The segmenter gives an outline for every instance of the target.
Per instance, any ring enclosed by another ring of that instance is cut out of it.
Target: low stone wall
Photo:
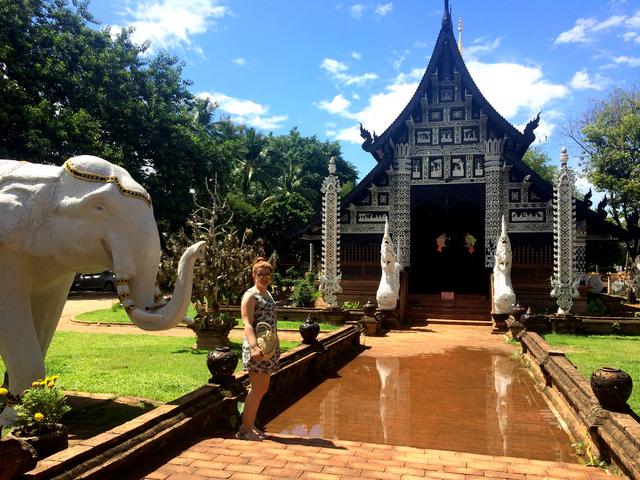
[[[632,317],[597,316],[575,315],[542,315],[540,314],[525,322],[525,328],[529,331],[534,331],[541,334],[550,332],[559,333],[602,334],[601,335],[617,334],[630,335],[640,335],[640,319],[636,319]]]
[[[630,409],[626,414],[606,410],[601,407],[591,389],[590,382],[581,375],[576,368],[566,357],[562,351],[552,349],[538,333],[523,331],[518,336],[525,357],[531,365],[533,374],[545,396],[550,400],[566,423],[574,439],[583,441],[590,449],[592,454],[616,465],[626,474],[635,479],[640,479],[640,424],[637,416]]]
[[[329,323],[335,325],[342,325],[351,320],[358,320],[362,317],[363,313],[362,309],[357,310],[327,309],[322,309],[307,307],[279,307],[277,310],[277,319],[281,321],[294,321],[303,322],[310,313],[312,318],[318,322]],[[240,317],[240,306],[221,306],[221,311],[235,317]]]
[[[119,474],[136,465],[147,455],[152,455],[163,449],[180,443],[185,437],[203,429],[210,431],[217,429],[229,428],[229,419],[237,416],[237,403],[245,397],[248,374],[237,373],[235,382],[224,386],[208,384],[174,401],[161,406],[113,429],[81,442],[67,449],[38,462],[35,468],[19,478],[38,480],[70,480],[78,478],[105,479],[117,478]],[[360,330],[354,325],[348,325],[329,334],[313,345],[303,345],[287,352],[281,358],[280,371],[273,375],[271,390],[281,395],[288,390],[297,388],[301,381],[322,375],[350,356],[359,344]]]

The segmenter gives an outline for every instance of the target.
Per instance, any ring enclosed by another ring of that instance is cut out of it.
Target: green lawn
[[[561,348],[570,360],[588,380],[592,372],[604,366],[619,368],[629,373],[633,380],[634,388],[628,403],[635,412],[640,413],[640,336],[586,336],[559,334],[546,334],[545,339],[550,345]]]
[[[76,316],[76,320],[92,323],[116,323],[133,324],[121,307],[116,308],[97,310],[80,314]],[[278,321],[278,329],[289,329],[296,330],[300,327],[300,322],[290,321]],[[322,331],[331,331],[341,327],[327,323],[320,323],[320,327]],[[187,314],[193,318],[196,314],[192,307]],[[239,327],[243,327],[243,322],[241,318],[236,318]]]
[[[46,375],[57,374],[61,376],[60,385],[66,390],[140,397],[163,402],[171,401],[205,384],[210,376],[206,364],[207,350],[195,350],[191,348],[194,343],[194,337],[165,337],[145,335],[96,334],[57,331],[54,337],[46,361]],[[285,351],[298,346],[300,342],[289,342],[281,341],[281,349]],[[234,342],[232,347],[238,354],[241,347],[239,343]],[[4,365],[0,359],[0,371],[4,371]],[[241,359],[238,364],[238,369],[242,368]]]

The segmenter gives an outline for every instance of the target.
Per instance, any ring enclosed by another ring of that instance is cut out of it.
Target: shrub
[[[360,302],[358,301],[351,300],[347,300],[343,302],[342,308],[345,310],[356,310],[360,308]]]
[[[597,298],[589,298],[587,301],[587,313],[591,315],[602,315],[607,313],[607,308],[601,299],[596,297]]]
[[[293,292],[290,297],[291,305],[301,307],[313,302],[319,295],[315,288],[314,281],[314,275],[311,273],[307,273],[304,278],[297,281],[293,287]]]
[[[32,387],[25,391],[21,403],[15,407],[18,417],[16,422],[17,432],[22,436],[27,436],[38,435],[56,429],[56,425],[60,423],[62,416],[72,409],[67,404],[67,398],[56,384],[58,378],[57,374],[44,379],[33,382]]]

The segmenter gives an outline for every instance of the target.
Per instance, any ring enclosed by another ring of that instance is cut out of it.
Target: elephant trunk
[[[183,254],[179,263],[175,288],[171,299],[167,304],[159,303],[162,297],[157,286],[154,295],[154,305],[144,309],[137,306],[129,291],[129,279],[117,276],[117,289],[119,298],[129,317],[136,325],[144,330],[154,331],[168,329],[176,326],[184,320],[191,298],[194,265],[197,259],[202,259],[204,254],[205,242],[198,242],[187,249]]]

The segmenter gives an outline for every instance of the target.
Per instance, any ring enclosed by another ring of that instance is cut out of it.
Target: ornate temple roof
[[[537,127],[539,118],[530,121],[523,134],[515,128],[503,117],[499,114],[482,94],[473,80],[466,66],[458,47],[454,34],[448,0],[444,1],[445,10],[441,24],[441,28],[433,52],[426,70],[413,96],[403,110],[385,131],[380,135],[371,134],[361,127],[361,135],[365,139],[362,145],[363,149],[371,153],[377,161],[383,160],[388,152],[389,141],[399,142],[403,136],[407,120],[415,117],[415,113],[419,111],[421,100],[429,94],[434,75],[440,79],[452,79],[457,73],[461,76],[464,89],[463,95],[471,95],[474,102],[493,125],[500,137],[505,136],[510,140],[513,153],[521,158],[528,147],[536,138],[532,131]]]

